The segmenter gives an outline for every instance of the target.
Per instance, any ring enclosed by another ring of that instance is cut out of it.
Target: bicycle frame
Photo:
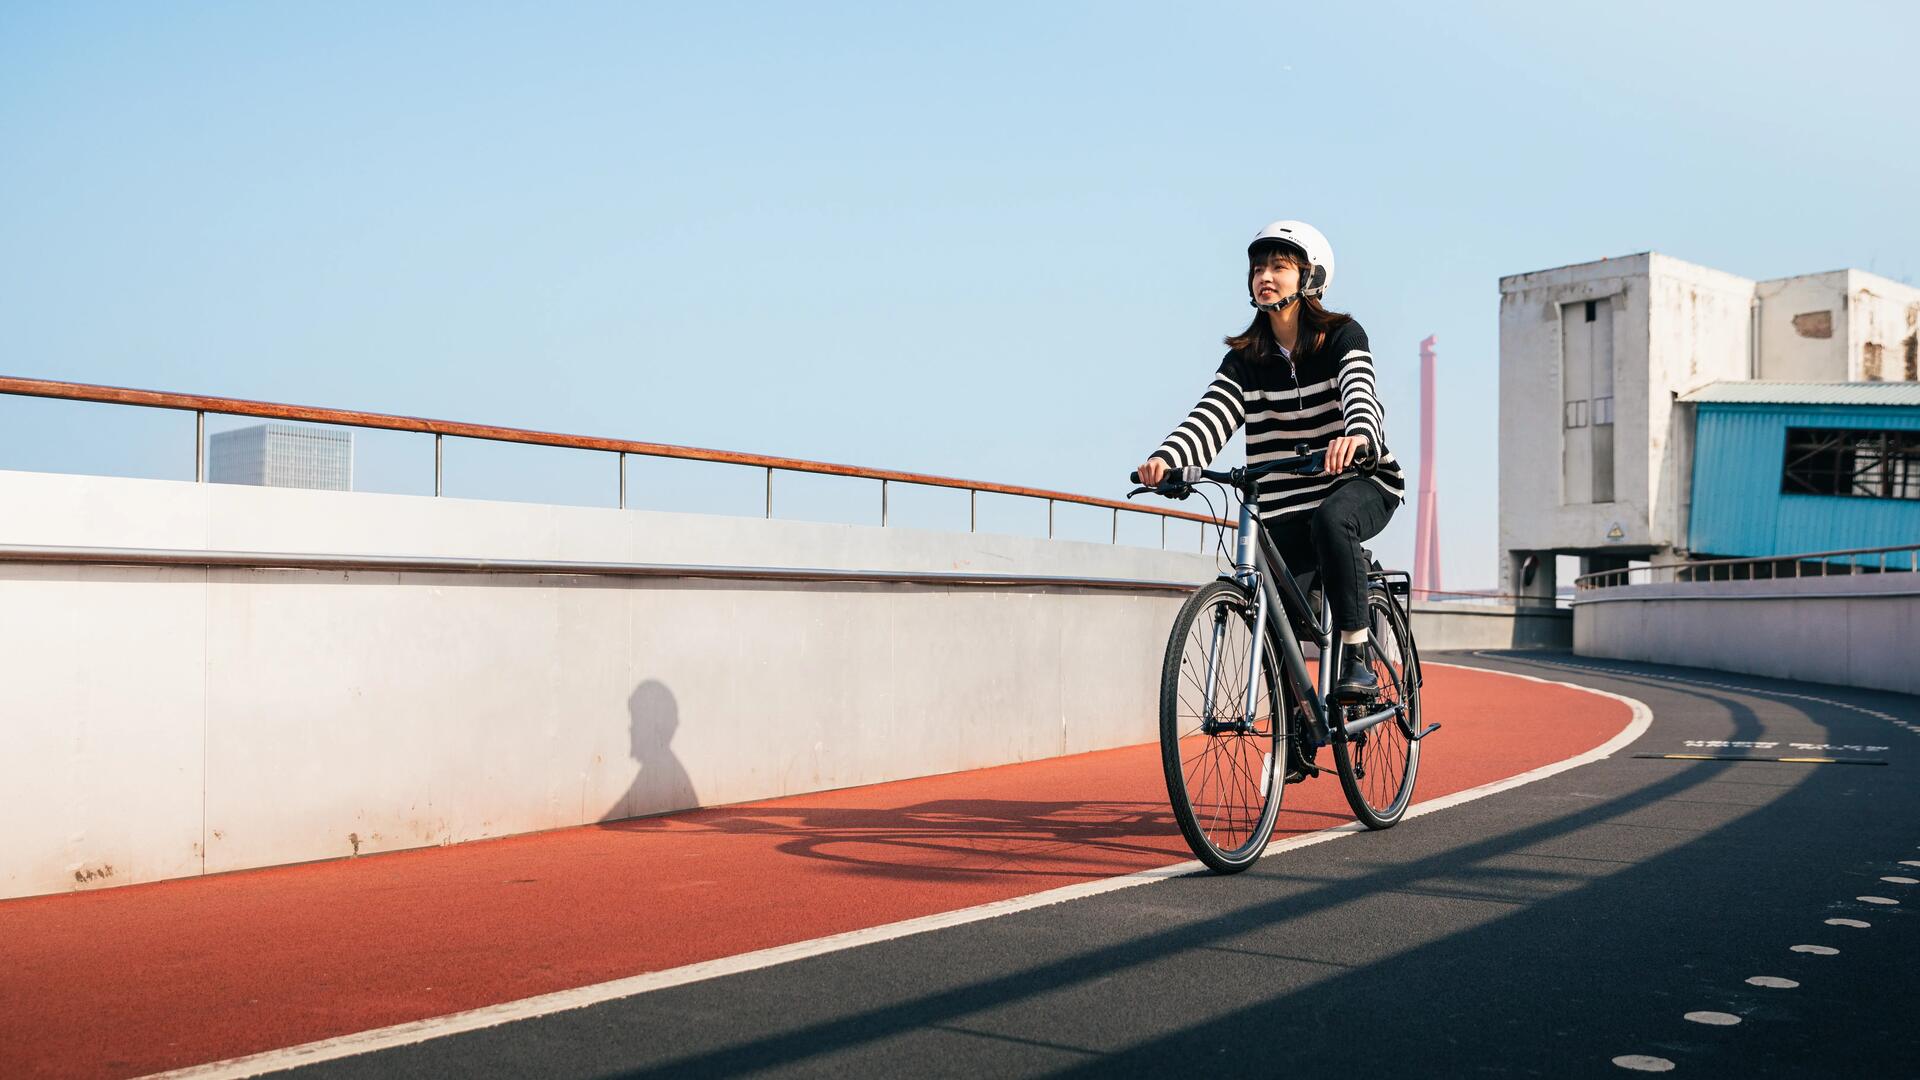
[[[1282,666],[1289,684],[1307,711],[1316,741],[1324,744],[1330,737],[1327,701],[1333,689],[1338,664],[1329,661],[1333,637],[1331,613],[1323,586],[1318,611],[1314,612],[1296,577],[1278,556],[1259,523],[1254,500],[1241,499],[1236,539],[1233,579],[1255,593],[1257,626],[1271,627],[1281,653]],[[1304,651],[1289,615],[1315,626],[1314,642],[1320,654],[1318,687],[1305,668]],[[1245,723],[1252,725],[1259,666],[1266,644],[1266,633],[1259,633],[1249,651],[1248,693],[1244,708]],[[1210,657],[1208,685],[1213,685],[1215,663]]]
[[[1308,734],[1316,745],[1327,745],[1336,734],[1351,738],[1388,719],[1406,720],[1407,707],[1398,700],[1364,715],[1353,716],[1335,727],[1331,699],[1339,671],[1329,598],[1323,585],[1317,612],[1258,519],[1256,477],[1262,472],[1294,463],[1272,463],[1263,470],[1237,469],[1223,475],[1194,467],[1186,468],[1182,483],[1204,480],[1222,484],[1240,495],[1233,572],[1224,576],[1248,590],[1254,597],[1257,632],[1249,652],[1246,695],[1237,720],[1216,720],[1211,703],[1219,675],[1219,656],[1225,622],[1216,622],[1208,654],[1204,688],[1208,711],[1203,723],[1208,735],[1227,728],[1253,732],[1259,676],[1269,626],[1282,653],[1281,664],[1287,682],[1308,715]],[[1370,570],[1367,577],[1385,590],[1405,621],[1410,622],[1410,612],[1392,598],[1410,593],[1410,576],[1404,571]],[[1319,653],[1318,686],[1306,671],[1304,649],[1295,625],[1312,626],[1310,637]],[[1416,690],[1421,681],[1417,651],[1410,640],[1405,643],[1411,656],[1407,676]],[[1319,453],[1308,454],[1301,443],[1296,461],[1309,462],[1321,457]],[[1440,726],[1434,723],[1421,732],[1407,731],[1416,743]]]

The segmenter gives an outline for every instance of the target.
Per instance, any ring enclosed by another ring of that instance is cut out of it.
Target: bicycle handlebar
[[[1203,481],[1210,481],[1229,485],[1244,492],[1260,477],[1275,472],[1286,472],[1298,475],[1313,475],[1324,471],[1326,450],[1321,450],[1221,472],[1190,466],[1169,470],[1159,485],[1138,487],[1129,494],[1129,498],[1149,492],[1176,499],[1183,499],[1190,495],[1194,484]],[[1137,469],[1129,474],[1130,483],[1141,485]]]

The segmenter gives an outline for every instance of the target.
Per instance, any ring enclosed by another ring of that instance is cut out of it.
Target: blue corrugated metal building
[[[1814,383],[1718,382],[1679,398],[1696,409],[1688,546],[1694,556],[1766,556],[1920,543],[1920,383]]]

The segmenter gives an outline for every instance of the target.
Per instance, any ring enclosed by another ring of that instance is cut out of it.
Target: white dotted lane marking
[[[1898,865],[1920,868],[1920,860],[1901,860]]]
[[[1837,955],[1840,951],[1835,948],[1824,946],[1803,944],[1792,946],[1790,952],[1826,956]]]
[[[1855,928],[1869,928],[1871,924],[1861,920],[1846,918],[1831,918],[1824,921],[1826,925],[1850,927]]]
[[[1908,877],[1894,876],[1886,876],[1879,879],[1884,882],[1905,885],[1920,884],[1920,879],[1916,879]]]
[[[1676,1067],[1671,1060],[1658,1057],[1645,1055],[1622,1055],[1612,1059],[1613,1064],[1624,1069],[1648,1072],[1666,1072],[1671,1071]]]
[[[1779,989],[1789,989],[1796,988],[1800,985],[1796,980],[1772,976],[1755,976],[1745,980],[1747,984],[1759,987]]]
[[[1739,1016],[1727,1013],[1712,1011],[1696,1011],[1684,1014],[1684,1019],[1696,1023],[1714,1026],[1733,1026],[1742,1022]]]
[[[1883,905],[1896,905],[1900,902],[1890,897],[1870,896],[1857,896],[1856,900],[1870,904]]]

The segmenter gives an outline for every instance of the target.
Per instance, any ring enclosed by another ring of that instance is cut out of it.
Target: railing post
[[[433,493],[436,498],[443,495],[443,436],[436,432],[434,436],[434,476]]]
[[[766,469],[765,484],[765,501],[764,518],[771,520],[771,502],[773,469],[769,465]]]
[[[880,523],[883,528],[888,525],[888,481],[883,478],[880,483],[881,505]]]
[[[206,482],[206,416],[204,411],[196,411],[196,423],[195,482],[200,483]]]
[[[1054,502],[1050,497],[1047,501],[1047,505],[1048,539],[1054,538]]]
[[[618,508],[624,510],[627,504],[627,454],[622,450],[618,455],[618,481],[619,487]]]
[[[1118,510],[1116,507],[1113,511],[1112,532],[1111,543],[1117,544],[1117,532]]]
[[[1160,525],[1160,546],[1161,550],[1165,550],[1166,546],[1166,530],[1167,518],[1165,514],[1159,515]]]
[[[977,489],[969,488],[969,533],[977,532]]]

